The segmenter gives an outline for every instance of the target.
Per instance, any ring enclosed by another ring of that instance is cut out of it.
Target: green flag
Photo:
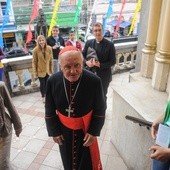
[[[74,20],[72,27],[73,27],[78,23],[81,9],[82,9],[82,0],[78,0],[78,2],[76,8],[76,12]]]

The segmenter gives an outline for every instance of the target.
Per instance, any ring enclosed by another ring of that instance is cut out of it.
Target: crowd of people
[[[95,39],[87,41],[83,49],[82,46],[81,42],[77,41],[75,37],[75,32],[70,30],[69,35],[69,39],[65,43],[63,37],[59,36],[60,30],[59,32],[59,27],[55,26],[53,26],[52,30],[52,34],[45,41],[45,37],[44,36],[44,41],[45,45],[40,45],[39,40],[39,36],[37,39],[37,45],[33,51],[33,66],[35,73],[35,75],[39,77],[40,83],[40,89],[43,100],[44,101],[46,82],[47,78],[53,73],[53,74],[59,72],[60,70],[58,59],[60,51],[66,46],[73,46],[77,48],[81,52],[82,52],[84,59],[83,64],[84,62],[84,67],[88,66],[90,68],[95,68],[96,72],[95,73],[101,78],[103,90],[104,92],[105,100],[107,99],[106,95],[109,84],[112,79],[111,67],[114,66],[115,62],[116,62],[115,51],[114,43],[108,40],[103,37],[103,31],[102,24],[100,23],[95,23],[92,30]],[[46,57],[42,57],[42,53],[43,49],[46,49],[46,46],[51,46],[53,54],[52,59],[53,57],[53,63],[48,61],[47,61],[49,56],[47,54]],[[92,54],[90,59],[88,59],[89,53],[89,48],[93,49],[96,52],[96,56],[94,57],[93,58]],[[46,66],[45,67],[42,65],[42,61],[46,62]],[[49,74],[49,70],[50,68],[50,72]]]
[[[83,48],[81,43],[76,40],[74,31],[69,32],[69,40],[65,42],[63,38],[59,35],[59,27],[53,26],[51,35],[47,38],[42,35],[37,36],[36,45],[33,51],[33,57],[32,64],[35,76],[38,77],[40,84],[40,91],[42,99],[45,104],[45,119],[48,135],[53,138],[53,142],[58,143],[63,165],[65,170],[81,170],[85,169],[92,170],[102,170],[102,166],[97,139],[105,122],[105,114],[107,106],[107,92],[109,84],[112,79],[111,67],[116,63],[116,56],[114,43],[108,40],[103,37],[103,28],[101,23],[95,23],[92,28],[92,31],[95,38],[87,41]],[[0,132],[4,132],[0,134],[0,169],[10,169],[10,164],[9,160],[10,154],[10,148],[12,132],[12,123],[13,123],[16,135],[18,138],[22,130],[22,126],[21,121],[11,99],[7,89],[1,78],[0,87],[0,101],[1,105],[0,126]],[[156,145],[152,145],[150,149],[152,152],[150,156],[153,160],[152,170],[170,170],[170,149]],[[152,137],[155,138],[158,128],[159,123],[163,122],[165,114],[164,114],[153,122],[151,130]],[[8,127],[6,131],[4,131],[4,126],[5,122],[8,122]]]
[[[63,38],[59,35],[59,27],[53,26],[51,35],[47,38],[42,35],[37,36],[36,46],[33,50],[33,54],[32,65],[35,76],[38,77],[40,84],[40,91],[42,99],[45,104],[45,118],[48,135],[53,138],[54,142],[59,144],[60,151],[63,164],[65,170],[82,169],[94,169],[102,170],[102,165],[98,145],[97,136],[99,136],[105,120],[106,102],[106,95],[108,86],[111,80],[111,68],[115,63],[115,51],[114,44],[104,39],[103,34],[102,25],[99,23],[94,26],[93,30],[95,38],[94,41],[95,46],[91,46],[88,41],[83,51],[82,44],[76,40],[74,31],[69,32],[69,40],[65,42]],[[3,111],[0,118],[1,132],[3,132],[0,137],[0,153],[1,151],[0,162],[3,169],[11,169],[10,161],[10,149],[12,130],[11,126],[13,122],[16,134],[18,138],[22,130],[22,125],[19,117],[4,83],[0,87],[0,97],[2,97],[2,102],[1,106]],[[87,61],[88,50],[88,46],[96,51],[97,59],[94,63],[93,57]],[[86,64],[89,67],[97,67],[95,74],[90,71],[85,69]],[[9,122],[10,129],[5,126],[6,122]]]

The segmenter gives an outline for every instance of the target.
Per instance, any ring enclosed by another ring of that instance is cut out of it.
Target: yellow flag
[[[141,7],[142,0],[138,0],[138,1],[135,12],[132,22],[128,35],[129,36],[132,32],[135,26],[138,12],[140,11]]]
[[[50,26],[48,32],[48,36],[50,36],[51,35],[52,27],[56,25],[57,18],[58,16],[57,17],[59,5],[60,4],[60,0],[56,0],[53,12],[52,17],[50,24]]]

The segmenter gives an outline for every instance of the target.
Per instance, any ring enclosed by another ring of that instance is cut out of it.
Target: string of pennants
[[[34,0],[32,13],[28,27],[28,33],[26,43],[27,44],[32,40],[31,23],[35,20],[38,15],[39,7],[41,2],[39,1],[41,0]],[[5,25],[7,25],[9,21],[9,16],[11,8],[11,0],[7,0],[6,6],[5,13],[2,25],[0,28],[0,47],[2,48],[4,47],[3,40],[3,32]],[[49,29],[48,32],[48,37],[51,33],[51,30],[54,25],[57,25],[58,13],[59,6],[60,4],[60,0],[56,0],[52,16]],[[138,0],[132,22],[128,35],[130,35],[135,27],[138,12],[140,11],[141,7],[142,0]],[[104,18],[103,19],[103,25],[104,31],[105,33],[106,24],[108,19],[112,14],[113,12],[114,0],[109,0],[109,4],[107,12]],[[78,22],[78,21],[82,7],[82,0],[78,0],[76,7],[76,11],[74,20],[72,26],[73,28]],[[126,0],[123,0],[122,3],[121,8],[118,19],[115,31],[114,32],[114,36],[116,39],[117,33],[118,31],[120,26],[121,18],[125,4],[126,4]]]
[[[60,2],[60,0],[56,0],[55,2],[54,9],[52,15],[51,21],[50,22],[50,26],[48,32],[48,36],[52,35],[51,34],[52,28],[54,25],[57,25],[58,13]],[[82,8],[82,0],[78,0],[78,2],[76,6],[76,11],[75,16],[72,27],[73,27],[78,23],[79,15],[80,17],[80,12]],[[31,41],[29,36],[28,34],[26,44],[30,42]],[[34,5],[33,9],[34,10],[32,11],[37,10],[39,9],[38,7]],[[40,3],[39,0],[34,0],[34,4]]]
[[[137,15],[141,8],[141,6],[142,0],[138,0],[135,11],[132,22],[128,35],[128,36],[131,35],[131,34],[134,29],[136,25]],[[114,0],[109,0],[109,4],[106,16],[103,19],[103,26],[104,32],[105,34],[106,25],[108,18],[112,15],[113,11],[114,4],[113,3]],[[118,32],[120,25],[122,17],[123,12],[126,2],[126,0],[122,0],[121,8],[118,18],[116,26],[116,29],[114,31],[114,38],[117,38]]]
[[[31,25],[36,18],[40,14],[38,13],[41,1],[39,0],[34,0],[33,5],[32,13],[30,19],[30,21],[28,25],[28,32],[26,42],[26,44],[25,47],[32,39]],[[8,24],[9,20],[9,15],[11,8],[11,4],[10,6],[11,0],[7,0],[6,9],[5,8],[5,13],[2,25],[0,28],[0,47],[2,48],[4,47],[3,40],[3,34],[4,26]],[[60,1],[61,0],[56,0],[52,16],[48,33],[49,36],[51,34],[51,30],[54,25],[57,25],[58,12]],[[73,23],[72,22],[72,27],[74,27],[78,22],[78,21],[82,7],[82,0],[78,0],[76,7],[76,11]]]

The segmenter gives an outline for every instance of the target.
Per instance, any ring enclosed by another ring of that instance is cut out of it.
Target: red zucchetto
[[[60,55],[68,51],[74,51],[72,50],[77,51],[81,51],[79,49],[73,46],[68,46],[64,47],[60,52],[59,55]]]

